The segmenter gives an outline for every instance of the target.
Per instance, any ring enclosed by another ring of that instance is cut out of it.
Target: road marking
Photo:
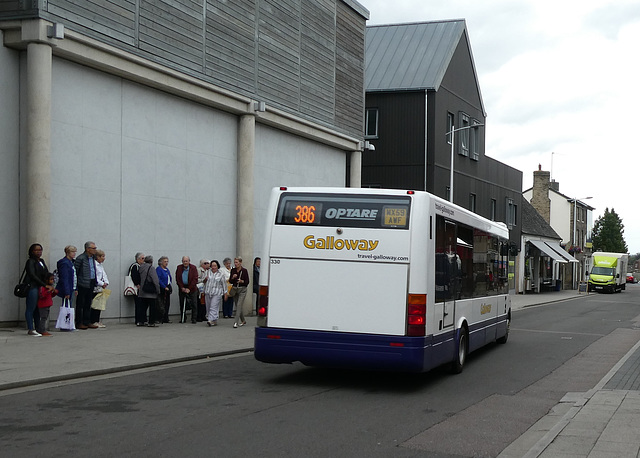
[[[516,331],[526,332],[539,333],[553,334],[572,335],[581,335],[588,336],[603,337],[608,334],[590,333],[573,332],[563,331],[536,330],[531,329],[515,328],[511,327],[509,332]]]

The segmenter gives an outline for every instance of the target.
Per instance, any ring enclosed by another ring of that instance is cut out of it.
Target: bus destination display
[[[280,201],[276,224],[310,226],[308,225],[329,226],[360,227],[365,228],[383,228],[404,229],[408,228],[410,202],[408,198],[402,197],[395,199],[370,197],[362,198],[354,198],[348,201],[344,199],[318,199],[317,194],[313,200],[297,195],[283,195]]]

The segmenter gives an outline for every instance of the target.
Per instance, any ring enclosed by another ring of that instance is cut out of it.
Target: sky
[[[533,173],[540,166],[551,173],[551,178],[559,183],[559,191],[571,198],[576,198],[593,207],[593,221],[603,215],[605,208],[614,209],[624,223],[624,236],[631,254],[640,253],[640,179],[640,70],[640,0],[433,0],[359,0],[370,13],[369,25],[390,24],[455,19],[465,20],[486,113],[486,154],[523,172],[523,190],[532,187]]]

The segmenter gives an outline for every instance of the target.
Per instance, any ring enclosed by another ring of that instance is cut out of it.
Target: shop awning
[[[571,254],[562,249],[559,244],[555,244],[552,242],[545,242],[545,244],[569,262],[579,262],[578,260],[574,258]]]
[[[568,261],[547,244],[543,241],[539,240],[531,240],[527,241],[538,249],[545,255],[550,257],[554,260],[561,263],[567,263]]]

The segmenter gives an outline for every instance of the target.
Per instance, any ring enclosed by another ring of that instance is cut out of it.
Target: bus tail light
[[[258,316],[263,317],[267,317],[268,307],[268,286],[262,286],[262,284],[259,288],[258,307],[258,311],[257,309]]]
[[[407,319],[407,336],[426,336],[426,294],[408,294]]]

